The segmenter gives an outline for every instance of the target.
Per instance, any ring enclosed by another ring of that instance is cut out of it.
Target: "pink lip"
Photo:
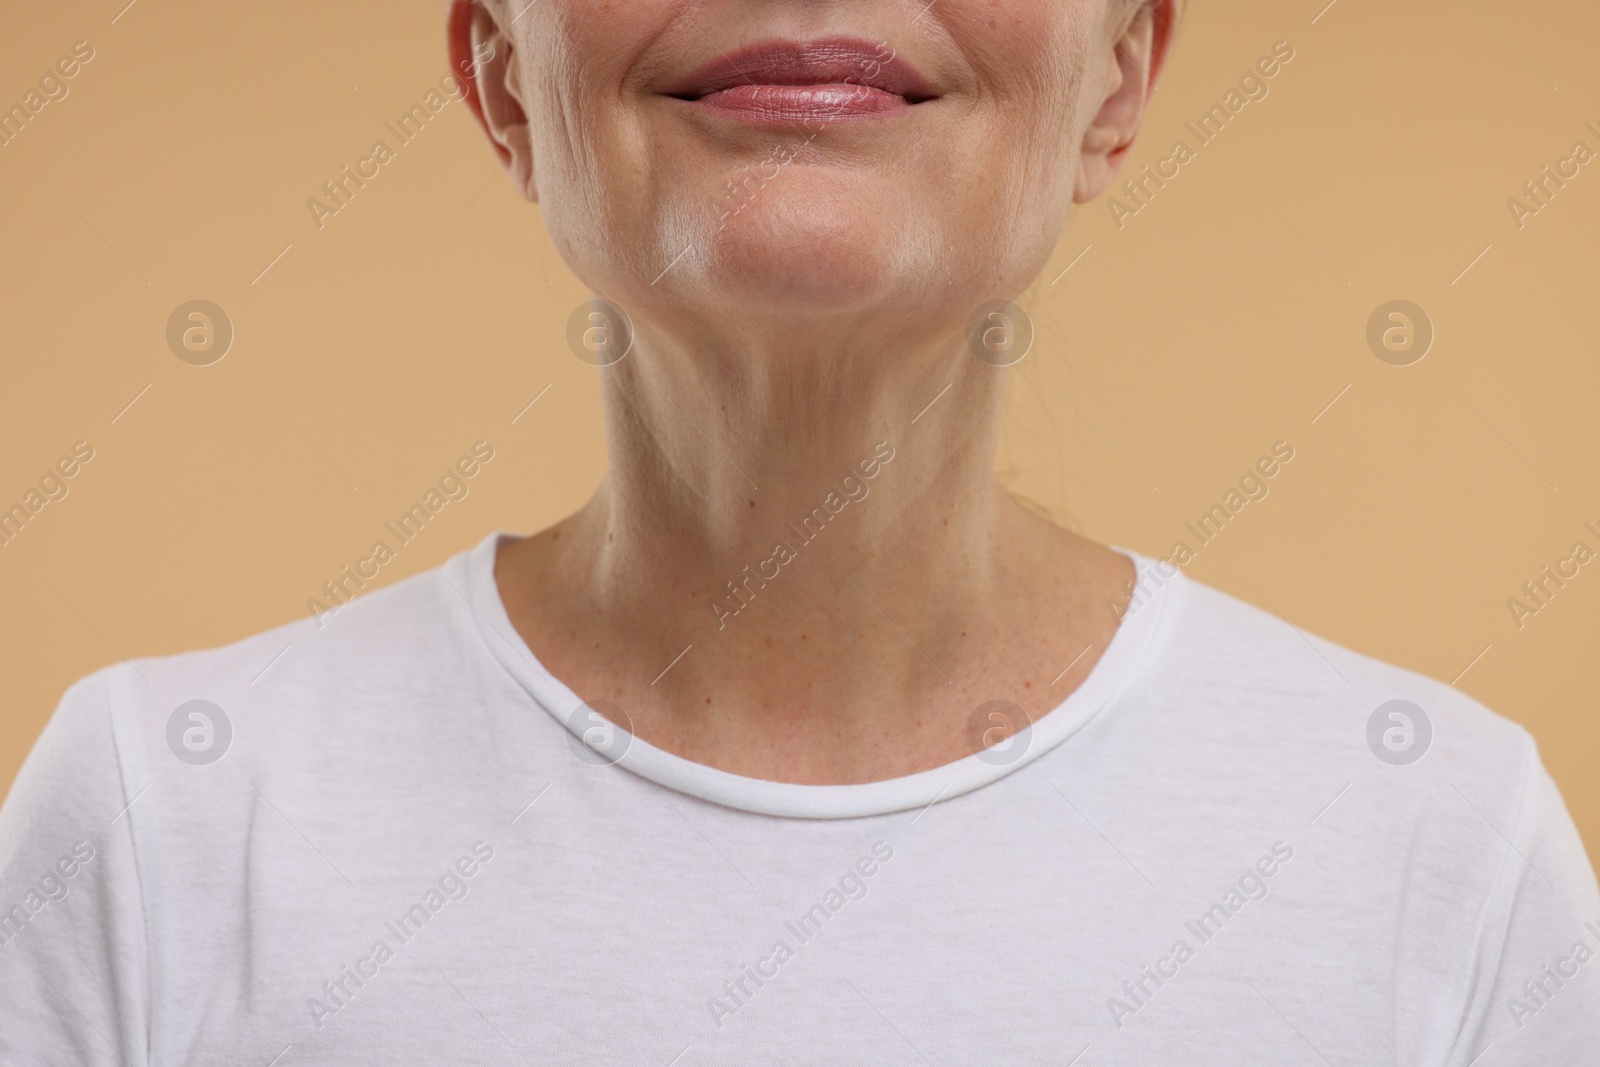
[[[665,91],[665,95],[688,102],[697,109],[756,122],[815,122],[867,117],[906,111],[917,104],[937,98],[937,94],[911,65],[897,56],[889,46],[844,36],[802,42],[781,39],[760,43],[714,59]]]

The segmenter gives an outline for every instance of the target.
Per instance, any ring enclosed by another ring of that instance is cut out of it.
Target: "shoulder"
[[[461,613],[468,610],[458,579],[451,583],[459,557],[442,567],[430,569],[346,601],[333,611],[266,630],[219,647],[135,660],[109,669],[113,700],[130,697],[164,706],[176,700],[254,693],[283,695],[312,688],[322,690],[352,683],[366,685],[377,683],[386,675],[404,674],[408,666],[450,649]]]
[[[481,662],[481,635],[473,620],[461,555],[448,563],[347,601],[335,612],[282,625],[215,648],[116,663],[77,682],[68,690],[30,758],[43,776],[60,782],[115,764],[132,792],[168,765],[205,764],[232,753],[232,761],[263,766],[303,764],[315,750],[336,752],[405,722],[437,719],[453,678],[458,684],[469,663]],[[87,751],[100,756],[86,762]]]
[[[1312,913],[1326,938],[1338,940],[1346,964],[1306,956],[1327,972],[1373,960],[1372,983],[1392,982],[1398,1033],[1418,1048],[1470,1032],[1522,991],[1519,982],[1573,941],[1600,902],[1584,847],[1528,731],[1452,686],[1324,639],[1284,616],[1259,588],[1265,609],[1175,575],[1140,608],[1161,613],[1161,644],[1123,710],[1144,791],[1155,794],[1175,829],[1157,830],[1175,853],[1198,839],[1235,856],[1278,837],[1296,857],[1293,878],[1283,882],[1277,937],[1300,938]],[[1442,1046],[1406,1062],[1445,1060]],[[1461,1042],[1479,1052],[1488,1039]]]
[[[1186,730],[1237,742],[1246,759],[1273,760],[1296,773],[1323,771],[1371,780],[1375,789],[1411,794],[1419,788],[1464,795],[1509,831],[1535,778],[1543,774],[1533,737],[1522,727],[1449,684],[1353,650],[1315,634],[1269,607],[1261,608],[1177,574],[1153,595],[1165,601],[1160,653],[1146,677],[1150,685],[1172,699]],[[1152,564],[1146,581],[1160,578]]]
[[[1313,707],[1331,705],[1378,706],[1372,701],[1407,700],[1419,704],[1453,733],[1473,745],[1515,749],[1525,755],[1532,742],[1526,731],[1454,686],[1421,673],[1351,649],[1319,635],[1279,613],[1274,604],[1261,608],[1202,583],[1182,578],[1174,622],[1182,637],[1171,650],[1189,671],[1199,670],[1212,676],[1232,674],[1242,683],[1252,684],[1266,699],[1278,699],[1291,715],[1300,700]]]

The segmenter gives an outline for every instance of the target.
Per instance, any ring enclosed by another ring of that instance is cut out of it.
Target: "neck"
[[[946,520],[951,553],[975,548],[993,535],[999,491],[992,463],[1002,385],[998,372],[968,355],[958,342],[907,352],[878,347],[847,354],[783,351],[691,352],[650,337],[651,343],[616,367],[606,389],[611,472],[595,503],[611,540],[596,546],[627,582],[637,580],[640,567],[670,562],[681,576],[699,579],[701,597],[722,595],[726,581],[785,541],[801,540],[828,560],[807,565],[803,588],[772,594],[794,612],[830,598],[827,589],[895,545],[929,551],[946,537],[929,538],[921,528],[935,509]]]
[[[1003,492],[993,469],[1003,373],[973,357],[961,337],[930,340],[916,347],[845,345],[689,346],[641,329],[629,357],[604,372],[610,472],[591,503],[566,523],[509,551],[500,569],[503,595],[535,653],[586,699],[609,699],[625,708],[645,741],[740,773],[802,781],[864,780],[961,757],[963,711],[999,697],[1044,712],[1065,693],[1048,682],[1112,618],[1084,602],[1093,547],[1038,519]],[[1020,644],[1011,639],[1015,626],[1036,626],[1041,613],[1079,619],[1079,625],[1045,627]],[[1040,603],[1051,588],[1071,605]],[[881,751],[891,736],[905,751]]]

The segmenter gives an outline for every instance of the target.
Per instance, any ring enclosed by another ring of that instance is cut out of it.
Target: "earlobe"
[[[490,141],[491,146],[519,192],[532,202],[537,200],[531,133],[523,105],[516,51],[499,25],[493,11],[480,0],[451,0],[447,26],[448,47],[451,61],[467,88],[466,102]]]

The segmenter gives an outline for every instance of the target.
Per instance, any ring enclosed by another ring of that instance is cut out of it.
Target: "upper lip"
[[[913,104],[937,97],[937,93],[910,63],[896,55],[888,45],[850,37],[832,37],[803,42],[779,38],[755,44],[714,58],[664,91],[666,95],[693,101],[736,86],[753,85],[794,86],[857,84],[900,96]]]

